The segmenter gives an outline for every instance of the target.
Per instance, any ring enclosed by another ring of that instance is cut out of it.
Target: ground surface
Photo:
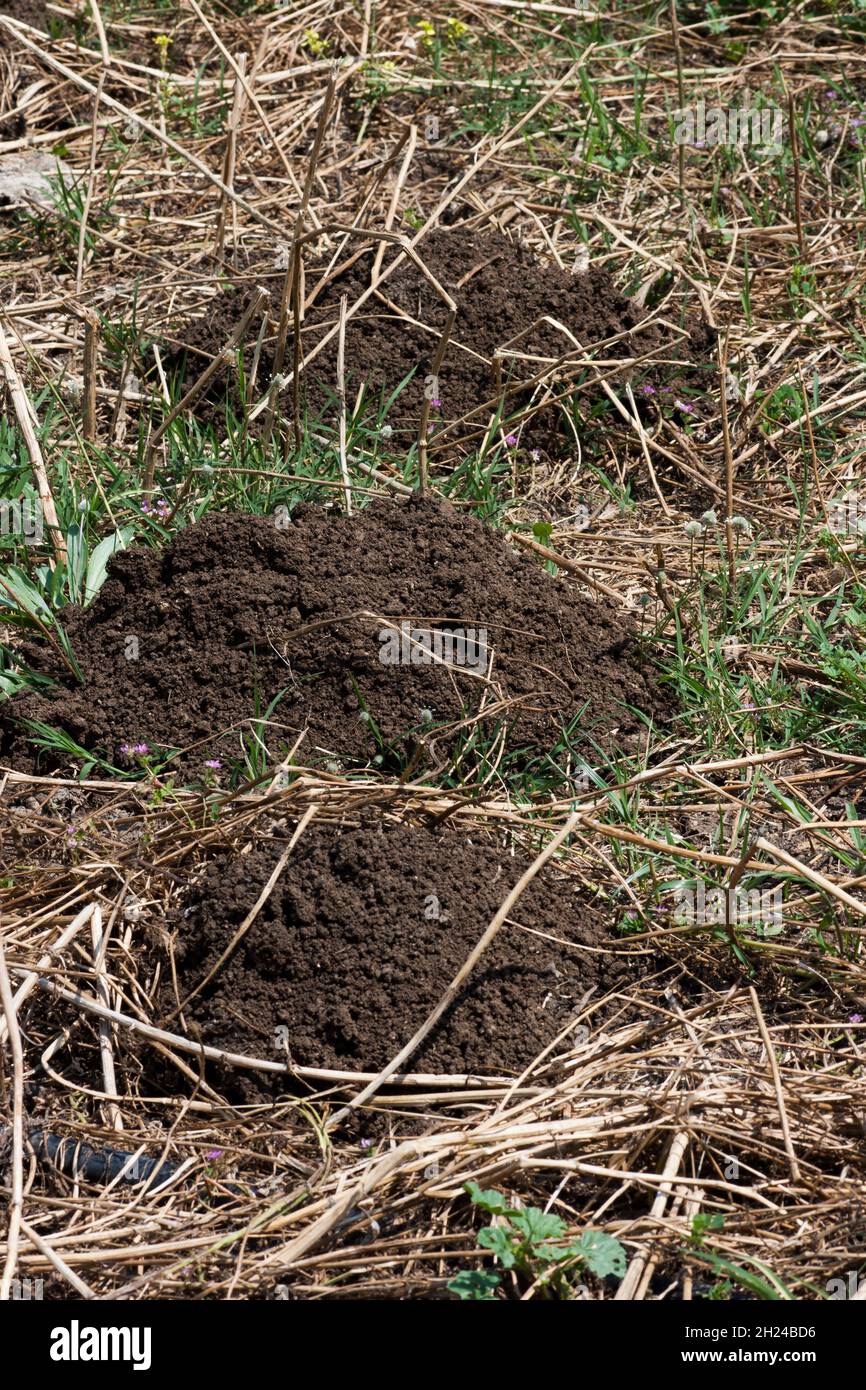
[[[274,1054],[278,1027],[286,1028],[292,1059],[302,1065],[364,1071],[385,1066],[440,1000],[443,982],[452,979],[530,860],[498,857],[488,847],[414,828],[374,824],[356,830],[311,832],[228,963],[183,1012],[200,1026],[202,1040],[229,1053]],[[603,917],[578,892],[547,875],[535,881],[514,912],[520,928],[498,938],[442,1019],[414,1055],[417,1070],[444,1073],[496,1074],[521,1071],[558,1038],[565,1048],[586,994],[630,979],[638,962],[603,952],[609,933]],[[215,863],[204,876],[175,933],[176,985],[167,983],[160,1002],[170,1014],[205,979],[256,902],[279,858],[277,849],[263,849],[231,863]]]
[[[135,755],[122,751],[143,741],[157,760],[181,748],[180,765],[201,777],[208,759],[236,758],[249,713],[260,709],[275,749],[303,738],[308,762],[336,756],[367,764],[373,756],[403,765],[432,740],[434,756],[447,756],[469,731],[489,745],[501,729],[507,752],[519,749],[524,762],[560,744],[563,772],[578,753],[592,754],[592,740],[624,740],[670,708],[646,657],[641,658],[635,623],[576,593],[570,597],[526,555],[515,553],[496,532],[446,504],[412,500],[377,504],[353,519],[305,506],[282,529],[266,518],[211,516],[184,531],[162,552],[139,546],[112,560],[108,579],[93,605],[65,616],[65,628],[83,674],[80,683],[45,646],[22,654],[71,689],[10,702],[6,719],[9,739],[31,765],[34,757],[17,733],[27,719],[62,728],[80,745],[116,766],[135,766]],[[425,632],[464,633],[463,666],[423,646]],[[405,647],[409,662],[386,661],[393,641]]]
[[[555,446],[557,413],[552,405],[564,392],[532,386],[555,363],[562,384],[585,362],[584,345],[602,345],[605,358],[652,358],[661,391],[676,394],[671,381],[702,383],[713,336],[701,322],[640,329],[642,314],[616,287],[604,269],[565,269],[500,234],[480,234],[460,224],[433,232],[423,242],[423,269],[407,260],[346,327],[344,389],[351,404],[363,389],[366,413],[394,431],[393,439],[408,448],[415,441],[425,392],[433,398],[431,451],[436,458],[452,457],[457,440],[470,447],[486,434],[492,410],[500,409],[504,434],[512,417],[519,421],[518,447]],[[307,272],[312,286],[326,281],[308,309],[303,342],[309,360],[302,393],[309,412],[327,421],[337,410],[338,340],[332,336],[321,352],[318,346],[333,329],[342,297],[353,304],[368,290],[376,248],[364,251],[345,272],[327,277],[328,263]],[[226,343],[255,291],[247,288],[221,294],[204,316],[178,328],[173,342],[186,348],[187,386]],[[433,380],[434,357],[449,313],[443,292],[457,304],[457,321]],[[281,293],[281,278],[269,276],[264,285],[276,301]],[[224,367],[214,380],[223,397],[229,369]],[[274,357],[265,350],[258,367],[267,376]],[[382,261],[387,273],[398,253],[389,247]],[[286,357],[292,360],[294,335],[288,331]],[[498,350],[501,355],[498,376],[490,366]],[[289,391],[280,396],[284,408],[289,410]]]

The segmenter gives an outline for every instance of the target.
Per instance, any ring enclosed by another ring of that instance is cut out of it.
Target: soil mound
[[[429,383],[431,365],[447,315],[446,304],[413,263],[405,262],[348,322],[346,333],[347,402],[351,409],[364,382],[373,422],[393,393],[400,393],[380,418],[395,430],[395,442],[408,446],[417,436],[426,383],[438,402],[430,416],[437,447],[485,432],[499,393],[493,374],[494,353],[509,343],[525,359],[502,358],[501,385],[517,387],[506,400],[505,418],[527,399],[527,389],[519,386],[560,358],[617,338],[596,357],[627,358],[650,352],[657,358],[700,362],[709,360],[712,338],[705,324],[695,325],[684,342],[675,331],[641,326],[642,312],[617,290],[606,271],[595,267],[582,274],[570,274],[553,263],[542,263],[526,248],[500,234],[477,235],[458,226],[434,231],[419,244],[418,253],[429,271],[457,304],[457,318],[435,386]],[[187,386],[229,338],[248,302],[248,291],[229,291],[211,304],[205,317],[184,328],[182,341],[192,350],[187,368]],[[334,326],[343,294],[350,307],[369,285],[375,247],[326,285],[309,310],[301,339],[306,356]],[[306,404],[311,416],[328,418],[336,409],[337,343],[336,336],[304,370]],[[272,375],[273,357],[265,346],[258,382],[263,391]],[[271,278],[272,314],[278,313],[279,283]],[[319,275],[311,268],[307,275],[308,299]],[[217,379],[223,392],[228,376],[225,370]],[[384,265],[397,254],[389,249]],[[670,376],[677,368],[661,368]]]
[[[287,519],[213,514],[177,535],[162,552],[137,545],[113,558],[105,584],[91,608],[65,610],[65,627],[85,681],[80,686],[48,647],[23,647],[24,663],[56,678],[59,690],[12,699],[0,717],[0,751],[21,766],[33,765],[17,721],[34,719],[66,731],[76,743],[119,767],[135,765],[135,755],[123,750],[144,742],[151,752],[186,749],[174,764],[201,777],[206,759],[239,760],[241,731],[250,739],[250,722],[271,712],[266,742],[275,755],[307,731],[298,758],[312,764],[334,756],[402,771],[411,757],[447,758],[460,739],[504,736],[505,751],[542,754],[562,743],[564,730],[571,727],[570,746],[594,757],[591,740],[622,747],[643,727],[639,714],[663,716],[669,704],[639,652],[631,623],[556,581],[476,518],[440,501],[415,497],[404,502],[378,502],[351,519],[303,504]]]
[[[48,31],[48,14],[46,6],[46,0],[4,0],[2,12],[4,17],[18,21],[46,32]],[[7,40],[7,31],[3,30],[0,34],[0,44]]]
[[[311,828],[300,840],[256,920],[214,979],[182,1012],[205,1044],[260,1058],[279,1059],[281,1042],[295,1064],[364,1071],[380,1069],[402,1048],[436,1004],[529,862],[449,833],[439,834],[401,824],[376,824],[355,829]],[[598,912],[560,875],[549,868],[532,882],[449,1010],[412,1059],[409,1071],[519,1073],[577,1016],[586,993],[622,986],[635,974],[635,961],[609,951],[616,944]],[[227,863],[213,862],[196,888],[173,937],[180,1002],[167,974],[159,1000],[165,1022],[218,962],[271,875],[283,846],[267,847]],[[286,1083],[257,1074],[231,1072],[220,1078],[251,1096]]]

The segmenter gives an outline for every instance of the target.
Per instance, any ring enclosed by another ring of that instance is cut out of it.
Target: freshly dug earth
[[[431,448],[448,448],[458,434],[479,444],[497,401],[492,368],[494,352],[512,342],[514,352],[546,361],[502,359],[502,383],[517,389],[507,397],[504,420],[529,398],[526,381],[563,357],[617,338],[594,356],[620,359],[652,352],[655,360],[698,363],[710,360],[711,336],[705,324],[693,324],[685,342],[673,330],[639,326],[643,314],[617,290],[606,271],[594,267],[582,274],[570,274],[553,263],[541,264],[529,250],[499,233],[480,235],[457,226],[434,231],[418,245],[422,262],[457,304],[457,317],[435,388],[440,404],[433,409]],[[346,395],[350,410],[363,383],[374,423],[381,405],[414,372],[383,418],[394,429],[395,443],[408,447],[417,436],[426,382],[447,315],[445,303],[413,263],[405,262],[348,322],[346,333]],[[228,292],[212,303],[205,317],[187,326],[180,335],[190,351],[186,381],[188,386],[231,335],[249,300],[249,291]],[[336,322],[341,296],[347,295],[349,307],[368,288],[375,248],[326,285],[307,313],[302,342],[306,357]],[[332,416],[336,408],[337,337],[304,370],[306,405],[312,418]],[[266,345],[258,380],[257,394],[268,387],[273,361]],[[271,313],[278,314],[281,285],[270,277]],[[677,368],[654,368],[654,393],[665,376],[674,378]],[[308,300],[320,275],[311,268],[306,277]],[[228,378],[227,368],[215,379],[223,392]],[[389,248],[384,263],[387,267],[397,253]],[[283,398],[283,411],[289,410],[289,392]],[[290,334],[287,367],[293,361]],[[351,243],[344,259],[357,249]]]
[[[63,729],[80,745],[118,766],[131,765],[121,746],[146,742],[150,750],[185,749],[175,765],[194,777],[208,758],[239,759],[241,734],[277,700],[265,741],[276,754],[307,732],[298,759],[315,763],[331,756],[399,768],[427,741],[427,757],[446,758],[460,735],[453,725],[505,699],[506,749],[531,756],[553,748],[574,720],[573,746],[588,749],[590,736],[609,746],[628,744],[642,726],[633,706],[649,715],[664,715],[669,703],[640,654],[630,622],[555,580],[479,520],[440,501],[415,497],[404,502],[379,502],[352,519],[303,504],[283,527],[270,518],[213,514],[177,535],[163,552],[137,545],[111,560],[108,579],[89,610],[66,609],[65,627],[85,680],[80,686],[46,645],[23,647],[22,659],[58,680],[59,691],[15,698],[0,713],[0,754],[21,766],[32,766],[32,754],[15,720],[34,719]],[[386,664],[385,618],[421,631],[487,629],[487,670],[452,664]],[[504,716],[500,707],[482,721],[489,736]]]
[[[530,861],[509,856],[491,844],[399,824],[367,823],[358,828],[310,827],[302,836],[255,921],[215,978],[182,1012],[205,1044],[250,1056],[279,1060],[277,1028],[285,1027],[290,1058],[295,1064],[361,1071],[380,1070],[410,1038],[436,1004]],[[578,1015],[586,992],[625,986],[635,974],[637,958],[628,958],[600,914],[563,876],[548,867],[531,883],[446,1014],[412,1058],[405,1070],[487,1074],[520,1072]],[[166,969],[159,1004],[162,1022],[176,1031],[175,1009],[214,967],[257,900],[283,849],[279,844],[207,868],[172,934],[180,1001]],[[286,1085],[285,1078],[227,1070],[217,1072],[221,1084],[248,1098]]]
[[[1,13],[5,17],[39,29],[45,32],[48,28],[48,15],[45,0],[3,0]],[[6,31],[2,30],[0,34],[0,43],[6,39]]]

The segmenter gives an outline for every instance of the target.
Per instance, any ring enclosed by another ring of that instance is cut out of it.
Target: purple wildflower
[[[513,433],[509,433],[509,434],[505,436],[505,441],[509,446],[513,446],[517,444],[517,435]]]
[[[656,395],[656,388],[648,383],[644,383],[641,388],[642,392],[646,395]]]
[[[221,769],[221,761],[215,758],[205,760],[204,767],[215,770]]]
[[[863,1015],[855,1012],[849,1015],[849,1022],[858,1024],[863,1022]]]

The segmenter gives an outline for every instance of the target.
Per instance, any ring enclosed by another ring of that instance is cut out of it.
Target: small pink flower
[[[509,434],[505,436],[505,441],[509,446],[513,446],[517,444],[518,440],[517,435],[513,433],[509,433]]]

